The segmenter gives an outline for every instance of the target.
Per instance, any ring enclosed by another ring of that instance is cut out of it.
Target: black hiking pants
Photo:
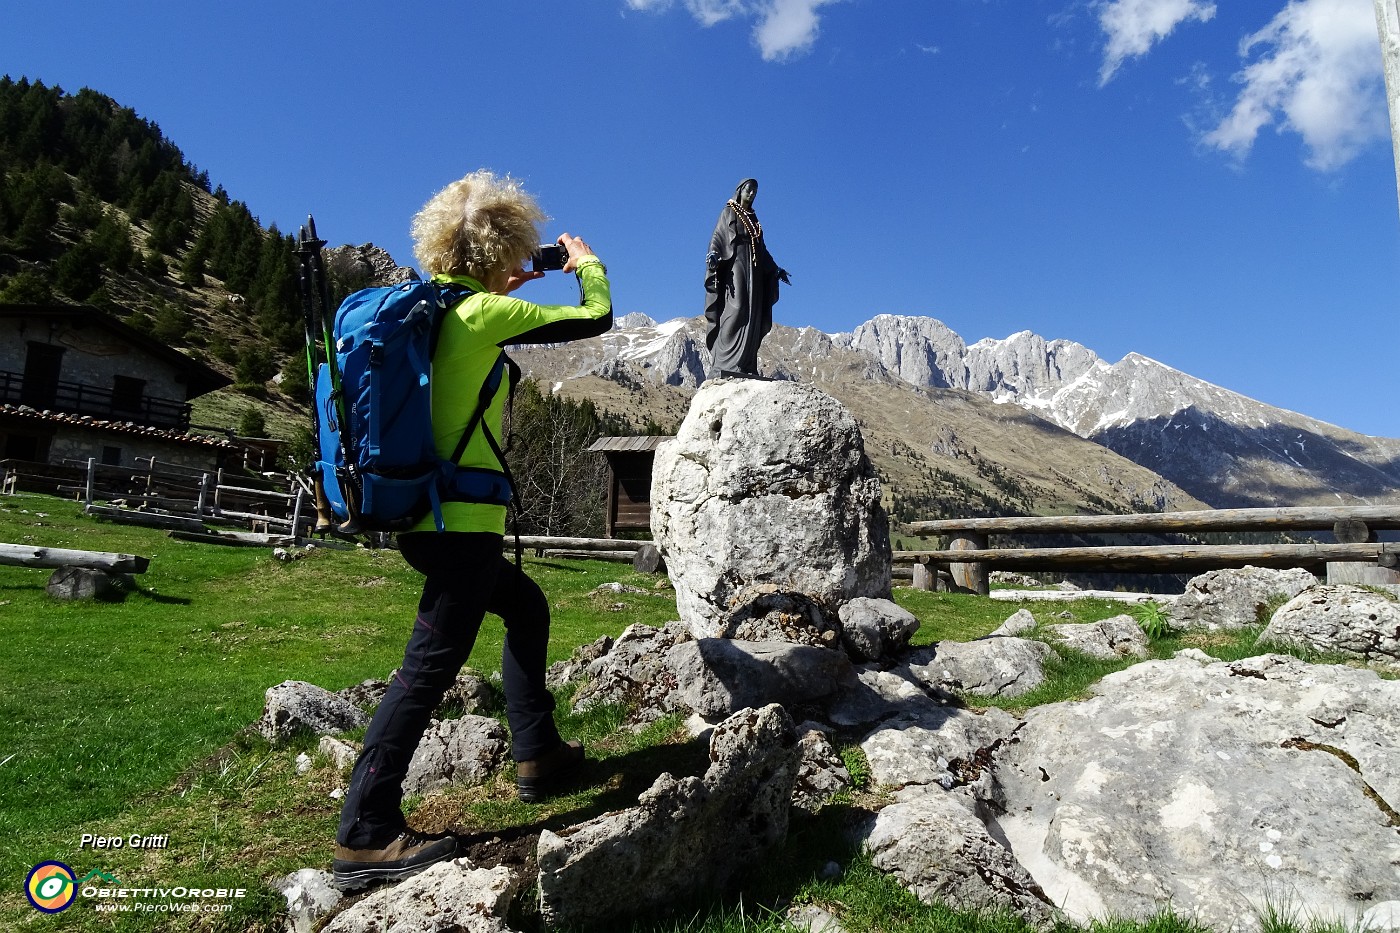
[[[550,618],[547,600],[538,585],[502,555],[502,536],[490,533],[420,532],[400,535],[398,544],[406,561],[425,576],[424,588],[404,658],[370,724],[342,809],[337,842],[353,848],[374,848],[385,844],[404,829],[401,782],[434,710],[468,658],[486,611],[499,616],[506,626],[501,670],[515,761],[531,760],[554,748],[561,740],[553,722],[554,699],[544,683]]]

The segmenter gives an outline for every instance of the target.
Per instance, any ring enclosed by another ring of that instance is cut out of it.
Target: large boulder
[[[1390,595],[1357,586],[1342,584],[1313,587],[1295,597],[1276,611],[1260,638],[1261,642],[1299,645],[1319,651],[1351,656],[1379,666],[1400,667],[1400,602]]]
[[[987,772],[991,752],[1010,737],[1019,723],[1008,713],[994,707],[980,713],[955,707],[942,707],[882,722],[860,743],[874,779],[880,785],[899,787],[910,785],[938,785],[946,789],[978,782]]]
[[[781,591],[800,593],[831,610],[858,596],[889,598],[891,575],[888,519],[881,505],[879,477],[865,453],[859,425],[840,403],[808,384],[724,379],[706,382],[696,394],[675,439],[661,446],[654,460],[650,525],[675,587],[679,614],[698,636],[717,636],[734,599],[754,585],[768,584]]]
[[[1400,682],[1382,680],[1375,672],[1269,655],[1239,661],[1205,663],[1187,658],[1145,662],[1104,678],[1087,701],[1058,703],[1027,710],[1023,727],[994,754],[996,831],[1049,896],[1078,922],[1107,916],[1146,918],[1168,907],[1213,929],[1255,930],[1270,909],[1350,928],[1376,904],[1400,899],[1400,843],[1393,806],[1400,800]]]
[[[920,626],[919,620],[911,613],[890,600],[858,597],[840,607],[838,614],[842,632],[842,641],[848,653],[857,661],[874,660],[903,651],[908,646],[910,639]]]
[[[1185,630],[1230,630],[1254,625],[1266,621],[1259,616],[1273,604],[1284,602],[1318,582],[1309,571],[1298,568],[1280,570],[1250,566],[1210,571],[1192,578],[1181,595],[1170,605],[1168,615],[1173,626]]]
[[[679,900],[721,887],[786,837],[793,790],[801,756],[793,721],[776,703],[760,709],[745,709],[716,727],[710,741],[710,765],[703,777],[676,778],[665,772],[639,797],[637,807],[604,815],[561,831],[542,830],[538,848],[540,903],[543,918],[550,927],[586,926],[617,927],[613,921],[641,912],[671,907]]]

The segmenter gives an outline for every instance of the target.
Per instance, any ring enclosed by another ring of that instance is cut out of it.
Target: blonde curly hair
[[[540,243],[538,225],[548,219],[533,197],[523,190],[518,181],[508,176],[501,178],[484,169],[469,174],[436,193],[414,217],[411,228],[415,256],[427,275],[447,274],[468,275],[484,282],[494,274],[508,273],[518,268]]]

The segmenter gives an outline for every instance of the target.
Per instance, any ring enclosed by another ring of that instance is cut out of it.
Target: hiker
[[[431,837],[409,829],[401,810],[402,780],[433,712],[469,656],[485,612],[499,616],[506,627],[501,669],[520,799],[529,803],[543,798],[583,764],[582,743],[562,740],[553,722],[554,698],[545,685],[550,610],[541,588],[502,553],[506,507],[482,502],[442,501],[443,532],[430,514],[397,538],[403,558],[426,578],[404,659],[369,725],[341,812],[333,865],[336,882],[343,890],[405,877],[456,854],[457,842],[449,833]],[[434,195],[412,221],[415,257],[433,282],[472,290],[447,310],[434,352],[431,374],[432,420],[439,454],[447,458],[467,427],[482,388],[507,343],[557,343],[602,334],[612,327],[610,291],[604,266],[584,240],[563,233],[556,241],[568,255],[562,271],[576,273],[582,296],[578,306],[540,306],[508,295],[544,272],[524,272],[524,263],[539,246],[537,227],[546,218],[534,199],[514,181],[481,169],[453,183]],[[467,469],[503,470],[498,453],[506,391],[499,391],[485,409],[458,462]]]

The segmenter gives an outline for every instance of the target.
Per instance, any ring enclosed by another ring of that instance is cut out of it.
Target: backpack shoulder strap
[[[514,383],[518,376],[519,368],[502,350],[481,387],[476,408],[469,419],[462,435],[449,459],[454,464],[459,462],[476,428],[481,422],[487,408],[499,389],[503,374],[509,365],[512,375],[511,389],[513,395]],[[504,460],[494,440],[487,431],[493,451],[504,467]]]

